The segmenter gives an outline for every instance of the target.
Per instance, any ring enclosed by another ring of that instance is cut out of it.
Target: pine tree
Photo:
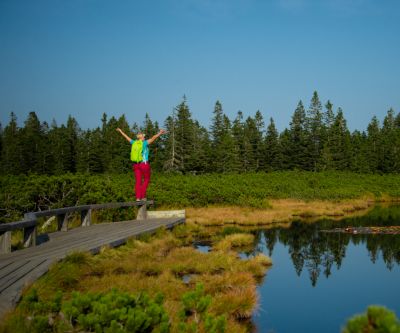
[[[244,171],[248,171],[253,172],[257,170],[258,166],[257,155],[259,148],[262,144],[262,137],[258,131],[257,126],[255,121],[252,117],[248,117],[244,124],[244,133],[242,159]]]
[[[174,172],[182,170],[182,165],[177,152],[177,144],[176,125],[176,121],[175,110],[174,108],[172,116],[168,116],[164,124],[165,129],[166,127],[167,133],[161,139],[162,144],[163,148],[162,160],[164,160],[163,169],[168,172]]]
[[[22,172],[21,165],[20,163],[23,157],[22,155],[20,141],[20,131],[17,125],[17,119],[14,113],[11,111],[10,117],[10,121],[4,129],[3,134],[2,162],[2,173],[7,174],[18,174]]]
[[[307,146],[308,138],[306,130],[306,115],[304,107],[302,101],[300,100],[292,116],[292,119],[290,124],[290,128],[287,134],[288,135],[287,142],[285,140],[285,149],[283,153],[285,160],[285,169],[300,169],[307,170],[310,164],[309,151]]]
[[[211,144],[208,131],[200,125],[198,121],[194,121],[193,132],[194,137],[193,142],[193,150],[194,154],[193,159],[193,164],[191,172],[196,173],[211,172],[210,164],[211,160],[210,161]]]
[[[264,137],[265,129],[265,124],[261,112],[258,110],[255,115],[254,119],[256,128],[258,133],[255,154],[256,171],[266,170],[266,164],[265,157],[266,149]]]
[[[280,152],[280,156],[279,161],[280,159],[281,170],[288,170],[296,168],[298,168],[297,164],[293,161],[292,153],[293,147],[292,134],[290,130],[284,128],[283,132],[281,132],[279,136]]]
[[[317,171],[320,164],[321,152],[324,144],[323,140],[324,132],[322,106],[317,92],[314,90],[313,96],[311,100],[310,106],[308,110],[306,119],[308,139],[308,147],[310,159],[311,164],[309,166],[310,170]]]
[[[214,109],[213,114],[212,122],[210,127],[210,131],[212,139],[211,162],[211,167],[214,172],[223,172],[223,157],[225,153],[223,146],[223,142],[226,130],[226,124],[224,124],[224,115],[222,105],[219,101],[216,101]]]
[[[77,147],[78,137],[80,130],[79,126],[76,120],[72,116],[68,116],[67,125],[65,130],[66,138],[66,149],[64,157],[65,158],[64,162],[66,167],[66,170],[73,173],[76,172],[77,152]]]
[[[24,127],[21,131],[21,137],[20,141],[23,158],[21,161],[21,168],[22,172],[26,173],[30,172],[39,173],[43,172],[40,167],[42,148],[43,148],[42,139],[41,125],[39,120],[35,112],[30,112],[26,121]]]
[[[399,167],[398,163],[399,159],[399,140],[398,131],[396,127],[396,121],[394,111],[391,107],[388,111],[384,119],[381,133],[382,157],[383,157],[381,162],[382,170],[383,172],[388,173],[399,172]]]
[[[269,171],[277,170],[281,169],[281,160],[280,156],[279,137],[273,118],[271,116],[267,131],[265,141],[266,148],[265,153],[265,158],[266,170]]]
[[[356,172],[367,173],[371,171],[369,167],[368,158],[368,149],[367,136],[365,132],[361,132],[356,130],[352,133],[351,138],[351,150],[350,167],[349,165],[350,170]]]
[[[346,121],[343,115],[343,111],[339,108],[330,132],[331,132],[330,145],[330,150],[332,154],[333,169],[340,170],[345,170],[349,168],[350,162],[350,133],[347,127]]]
[[[52,143],[50,142],[49,137],[49,133],[50,129],[48,123],[44,121],[41,125],[41,131],[42,135],[40,148],[39,149],[41,153],[40,152],[39,169],[39,173],[49,174],[53,174],[54,157],[53,155],[50,147]]]
[[[195,153],[193,149],[194,143],[194,123],[188,106],[186,101],[186,97],[184,96],[182,103],[176,107],[176,123],[175,130],[176,144],[176,148],[177,156],[180,161],[181,167],[181,172],[186,172],[190,171],[194,168],[195,158]]]
[[[381,170],[381,132],[379,122],[376,116],[374,116],[369,124],[367,128],[367,155],[369,170],[371,172],[376,172]]]
[[[227,173],[228,172],[240,172],[239,149],[235,142],[232,132],[231,124],[229,118],[225,115],[223,115],[223,128],[221,140],[219,144],[218,149],[222,154],[218,157],[220,160],[214,162],[218,162],[217,167],[215,171]]]

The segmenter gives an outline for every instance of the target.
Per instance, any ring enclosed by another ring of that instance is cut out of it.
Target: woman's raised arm
[[[129,142],[133,141],[132,140],[129,136],[124,133],[120,128],[115,129]]]

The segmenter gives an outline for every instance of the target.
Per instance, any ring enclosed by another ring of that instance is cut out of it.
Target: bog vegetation
[[[104,249],[99,255],[93,256],[82,253],[71,254],[64,261],[57,264],[44,276],[37,281],[26,292],[16,310],[7,317],[0,331],[17,333],[28,332],[143,332],[220,333],[227,332],[234,333],[247,332],[250,318],[257,305],[256,283],[265,276],[267,267],[271,265],[271,260],[262,253],[246,260],[241,260],[236,251],[253,242],[253,237],[236,228],[222,229],[212,233],[202,227],[189,224],[176,227],[172,232],[159,231],[155,236],[145,236],[117,249]],[[193,247],[194,241],[206,239],[213,243],[213,250],[208,253],[201,252]]]
[[[321,200],[331,200],[335,201],[367,197],[371,199],[400,198],[400,175],[389,174],[385,175],[369,175],[346,172],[323,172],[317,173],[302,171],[286,171],[284,172],[233,174],[216,174],[194,175],[168,174],[163,173],[154,175],[148,193],[148,198],[154,199],[159,207],[196,207],[219,206],[235,206],[270,209],[270,199]],[[6,222],[20,219],[25,212],[70,206],[94,203],[129,201],[134,200],[134,178],[132,174],[112,174],[102,175],[66,174],[58,176],[36,175],[0,176],[0,222]],[[121,210],[103,214],[114,214],[116,218],[123,218]],[[109,220],[113,216],[106,216]]]
[[[323,105],[319,97],[315,91],[307,109],[300,100],[294,111],[289,126],[279,133],[271,117],[266,125],[263,116],[259,110],[252,116],[245,118],[243,113],[239,111],[234,119],[230,119],[224,114],[221,102],[216,102],[210,127],[206,128],[193,118],[185,97],[161,126],[155,122],[146,114],[143,124],[128,124],[124,114],[117,119],[103,114],[100,127],[83,130],[71,115],[66,124],[59,125],[54,121],[50,124],[40,121],[34,111],[25,120],[24,127],[19,127],[15,116],[12,112],[10,122],[2,129],[0,124],[0,172],[4,174],[21,174],[30,172],[39,174],[90,173],[124,173],[130,169],[129,156],[129,144],[114,130],[119,127],[132,136],[140,130],[144,131],[149,137],[156,133],[160,127],[166,128],[169,132],[154,144],[150,158],[154,170],[187,173],[201,173],[252,172],[296,169],[314,171],[335,170],[374,173],[398,173],[400,168],[400,116],[391,108],[381,122],[374,116],[365,131],[356,130],[352,132],[348,129],[344,114],[341,108],[335,109],[330,100]]]

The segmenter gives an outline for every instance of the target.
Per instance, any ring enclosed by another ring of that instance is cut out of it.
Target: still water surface
[[[370,213],[363,217],[345,219],[339,222],[326,220],[315,223],[295,222],[288,228],[278,228],[256,232],[257,243],[254,250],[242,255],[251,256],[258,252],[262,252],[272,257],[274,264],[259,287],[260,307],[253,320],[258,332],[275,332],[280,333],[309,332],[340,332],[347,319],[353,315],[365,311],[368,305],[375,304],[383,305],[394,311],[400,318],[400,235],[357,235],[320,232],[324,230],[348,226],[381,226],[400,225],[400,205],[388,208],[375,207]]]

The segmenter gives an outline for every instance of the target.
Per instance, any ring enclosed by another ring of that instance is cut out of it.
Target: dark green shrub
[[[149,332],[168,333],[170,328],[169,318],[163,307],[163,296],[159,294],[153,299],[144,293],[138,295],[134,295],[114,289],[107,293],[92,293],[82,294],[78,292],[73,292],[71,300],[63,301],[61,292],[57,293],[54,298],[49,301],[40,300],[36,290],[32,289],[23,299],[18,313],[13,315],[7,322],[3,328],[4,332],[27,332],[31,333],[76,331],[76,332],[117,333],[137,332],[145,333]]]
[[[226,328],[226,323],[227,321],[225,316],[218,316],[216,317],[207,312],[208,308],[212,301],[212,297],[209,295],[205,295],[204,290],[204,286],[201,284],[197,284],[195,290],[185,293],[182,297],[182,304],[183,306],[180,315],[181,320],[178,326],[178,331],[181,333],[194,333],[199,331],[198,328],[203,326],[205,333],[224,333]]]
[[[350,319],[347,323],[345,328],[343,328],[342,333],[400,333],[400,322],[395,313],[391,311],[384,307],[378,306],[369,306],[365,314],[357,315]]]

